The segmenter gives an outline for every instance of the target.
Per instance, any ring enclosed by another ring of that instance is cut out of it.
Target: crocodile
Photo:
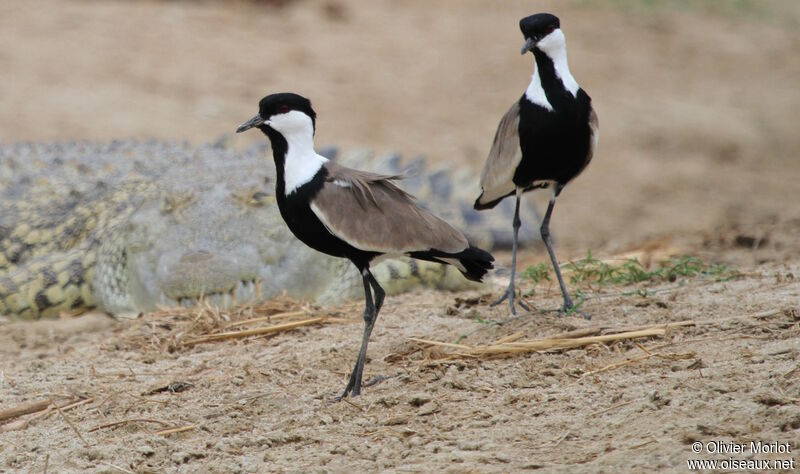
[[[360,295],[360,277],[348,262],[312,251],[294,238],[280,217],[274,198],[274,168],[269,161],[267,144],[258,144],[242,151],[234,149],[229,136],[197,146],[184,142],[117,140],[109,142],[15,143],[0,145],[0,314],[21,320],[54,317],[64,313],[78,313],[97,307],[113,315],[135,314],[170,305],[192,306],[203,300],[221,306],[258,301],[281,293],[320,304],[337,303]],[[501,249],[510,246],[512,235],[507,223],[514,208],[507,206],[494,213],[480,214],[471,209],[478,178],[471,170],[454,170],[446,166],[429,167],[424,157],[405,160],[398,154],[377,155],[367,149],[353,150],[338,158],[349,165],[391,174],[404,173],[403,189],[419,197],[421,204],[465,231],[469,239],[484,248]],[[404,259],[385,260],[375,270],[376,276],[391,294],[419,285],[458,289],[467,284],[457,272],[445,266]],[[520,240],[527,244],[539,239],[538,232],[523,231]],[[339,152],[334,146],[319,151],[333,159]],[[527,219],[538,219],[533,210]]]

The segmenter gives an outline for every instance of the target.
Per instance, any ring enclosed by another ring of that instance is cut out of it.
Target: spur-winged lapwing
[[[260,101],[258,115],[240,126],[236,133],[256,127],[269,137],[277,173],[276,197],[281,215],[294,235],[310,247],[327,254],[350,259],[361,273],[365,292],[366,306],[364,313],[365,327],[359,354],[342,397],[360,395],[363,369],[369,338],[384,299],[385,293],[370,271],[370,262],[384,255],[405,255],[415,258],[454,265],[470,280],[480,281],[492,266],[493,258],[488,252],[470,245],[464,235],[446,222],[416,205],[412,197],[393,183],[399,176],[380,175],[348,168],[332,162],[315,152],[313,140],[316,115],[308,99],[293,93],[268,95]]]
[[[519,217],[520,198],[524,192],[539,188],[550,188],[552,193],[540,230],[554,268],[563,296],[562,313],[574,307],[565,285],[552,246],[549,224],[555,201],[565,185],[578,175],[592,159],[598,141],[598,118],[592,107],[590,98],[573,77],[568,66],[565,38],[558,18],[551,14],[541,13],[520,19],[520,28],[526,40],[521,54],[531,51],[535,59],[534,70],[530,84],[522,96],[501,119],[480,180],[482,192],[474,204],[475,209],[490,209],[507,196],[516,195],[516,209],[512,227],[514,232],[511,277],[507,290],[495,305],[508,298],[512,314],[515,314],[514,293],[517,241],[517,234],[521,223]]]

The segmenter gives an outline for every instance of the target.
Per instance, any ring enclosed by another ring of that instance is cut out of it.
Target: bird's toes
[[[511,307],[512,313],[514,312],[513,301],[513,292],[508,289],[501,295],[501,297],[500,298],[491,303],[490,302],[490,307],[494,307],[500,304],[506,300],[510,298],[511,298]]]

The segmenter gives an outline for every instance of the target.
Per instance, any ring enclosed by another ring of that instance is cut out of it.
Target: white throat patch
[[[297,111],[290,112],[270,117],[268,124],[282,135],[287,143],[288,147],[284,161],[284,193],[287,197],[298,188],[312,180],[315,175],[328,160],[314,151],[313,135],[314,131],[313,124],[310,117],[304,113]]]

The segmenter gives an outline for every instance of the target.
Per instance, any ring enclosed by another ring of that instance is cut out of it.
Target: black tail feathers
[[[478,282],[482,281],[483,276],[493,267],[494,258],[490,253],[474,246],[471,246],[467,249],[457,253],[448,253],[433,249],[433,250],[412,252],[406,255],[414,258],[441,263],[451,264],[457,267],[467,279]],[[457,264],[454,260],[458,260]]]
[[[456,255],[464,269],[461,271],[467,279],[478,282],[481,282],[486,273],[493,268],[494,258],[490,253],[477,247],[472,246]]]

